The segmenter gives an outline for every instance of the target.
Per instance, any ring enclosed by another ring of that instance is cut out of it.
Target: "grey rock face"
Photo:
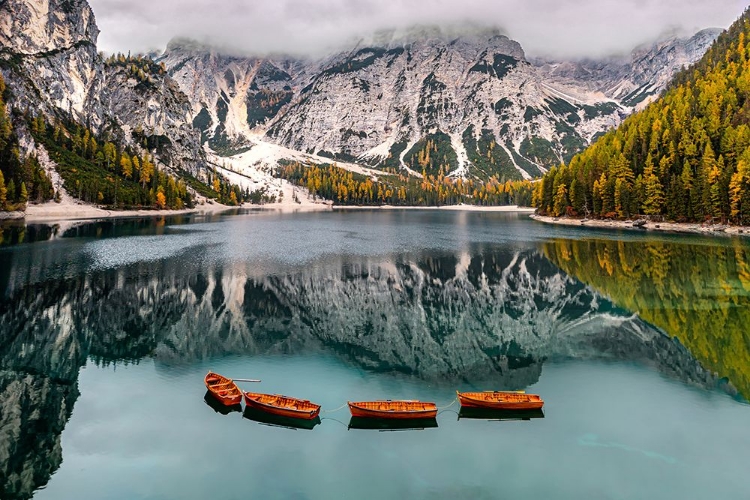
[[[721,33],[721,29],[705,29],[688,38],[673,36],[664,38],[651,45],[638,47],[628,57],[566,62],[538,60],[534,62],[547,79],[563,84],[584,85],[622,103],[627,106],[639,109],[655,99],[671,81],[677,71],[698,61]]]
[[[89,5],[84,1],[13,0],[0,4],[0,42],[2,46],[3,74],[14,95],[13,104],[46,114],[61,113],[71,115],[80,120],[88,119],[95,126],[101,124],[103,112],[97,101],[102,88],[101,69],[96,49],[96,40],[99,32]]]
[[[119,125],[116,130],[123,140],[130,141],[146,139],[164,165],[189,171],[192,175],[197,175],[203,165],[203,152],[200,146],[200,134],[191,126],[192,116],[192,107],[187,97],[180,89],[176,82],[166,75],[150,75],[147,81],[140,82],[134,78],[121,66],[106,66],[104,72],[104,89],[100,95],[102,106],[106,109],[111,120]]]
[[[95,44],[99,33],[92,10],[85,0],[6,0],[0,6],[0,44],[15,53],[30,55],[63,50],[81,44]]]

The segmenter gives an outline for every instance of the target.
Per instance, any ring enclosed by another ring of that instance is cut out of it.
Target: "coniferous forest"
[[[533,186],[532,181],[498,181],[494,176],[486,182],[457,178],[446,177],[442,171],[436,175],[424,174],[422,178],[393,173],[385,174],[375,179],[332,165],[304,165],[298,162],[293,162],[282,167],[279,173],[280,177],[308,190],[314,196],[318,196],[342,205],[372,205],[431,206],[452,205],[460,203],[487,206],[498,206],[509,205],[530,206]]]
[[[697,64],[679,73],[663,97],[626,120],[621,127],[605,135],[569,163],[550,170],[535,188],[534,204],[544,214],[627,219],[640,215],[652,216],[682,222],[716,222],[742,224],[750,224],[750,46],[750,11],[746,11],[717,41]]]
[[[18,137],[14,129],[5,104],[9,93],[1,75],[0,78],[0,210],[15,210],[19,208],[23,208],[28,201],[35,201],[40,202],[52,199],[55,193],[51,180],[41,167],[36,157],[30,156],[23,158],[19,150]]]

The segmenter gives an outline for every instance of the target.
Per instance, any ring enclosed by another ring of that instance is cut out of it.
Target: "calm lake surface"
[[[599,231],[546,226],[515,214],[378,210],[303,214],[247,212],[221,216],[123,220],[56,226],[0,225],[0,499],[194,499],[462,498],[747,499],[750,481],[750,246],[747,240]],[[261,378],[262,384],[240,384],[245,389],[303,397],[323,405],[322,421],[310,431],[236,412],[219,413],[205,397],[203,376],[210,369],[235,378]],[[443,407],[435,427],[411,430],[351,429],[346,400],[371,399],[428,399]],[[469,419],[459,415],[454,399],[456,390],[530,390],[545,398],[544,414],[523,420]]]

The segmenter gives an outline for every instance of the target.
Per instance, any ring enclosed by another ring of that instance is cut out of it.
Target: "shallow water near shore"
[[[9,459],[0,474],[0,498],[385,498],[741,498],[750,486],[744,472],[750,457],[750,338],[744,328],[750,309],[750,246],[742,239],[600,231],[543,225],[521,214],[380,210],[293,214],[242,212],[238,214],[107,221],[63,227],[6,225],[0,253],[0,435]],[[240,383],[244,389],[302,397],[323,405],[322,421],[310,430],[244,418],[242,412],[218,413],[204,398],[203,376],[210,369],[234,378],[262,378],[261,384]],[[393,430],[351,429],[346,400],[423,398],[442,407],[435,427]],[[544,418],[505,421],[459,418],[455,390],[523,389],[545,398]]]

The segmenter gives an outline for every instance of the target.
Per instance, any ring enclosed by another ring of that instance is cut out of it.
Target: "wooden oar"
[[[259,383],[262,381],[258,379],[231,379],[232,381],[237,382],[246,382]]]

